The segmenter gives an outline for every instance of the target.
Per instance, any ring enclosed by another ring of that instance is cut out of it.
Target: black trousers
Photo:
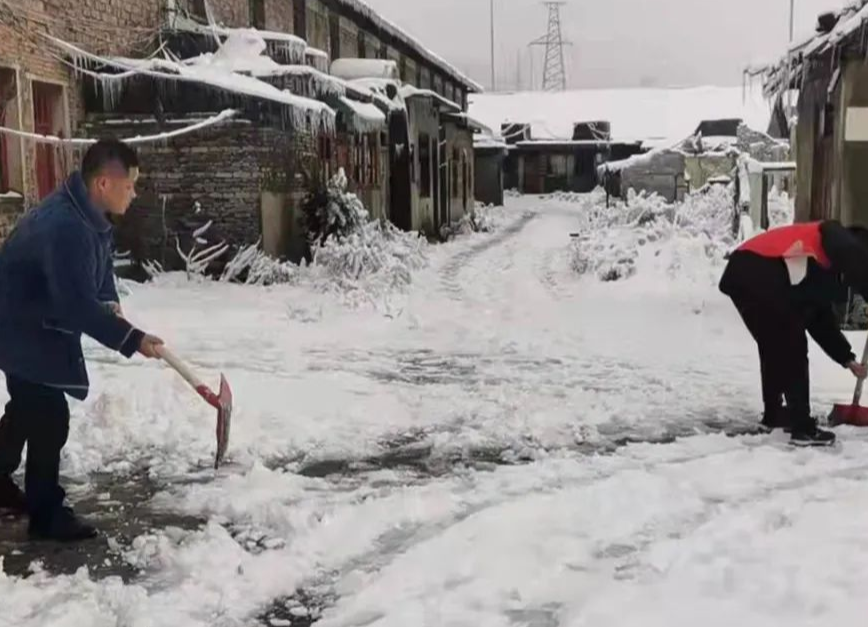
[[[6,374],[7,388],[10,398],[0,424],[0,475],[11,475],[20,466],[24,445],[27,444],[28,451],[25,472],[25,490],[28,509],[32,520],[50,518],[54,510],[62,504],[66,494],[59,484],[60,454],[67,441],[69,429],[69,407],[64,393],[58,389],[28,382],[12,375]]]
[[[798,312],[782,307],[771,308],[768,302],[739,296],[730,296],[748,329],[758,344],[762,384],[762,393],[766,416],[771,417],[782,410],[784,398],[794,428],[810,428],[813,424],[810,412],[810,388],[807,331],[804,319]]]

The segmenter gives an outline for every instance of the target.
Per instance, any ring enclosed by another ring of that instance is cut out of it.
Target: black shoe
[[[70,507],[59,507],[47,518],[31,518],[28,531],[30,536],[35,539],[53,540],[63,542],[75,542],[95,538],[98,534],[96,529],[76,516]]]
[[[24,494],[21,490],[9,476],[0,476],[0,510],[4,510],[11,513],[20,514],[24,514],[28,511]]]
[[[764,428],[770,432],[777,429],[781,429],[788,434],[792,431],[792,421],[789,411],[785,406],[772,411],[765,411],[761,424]]]
[[[820,429],[813,425],[812,427],[804,429],[793,430],[791,437],[790,444],[794,446],[805,447],[822,447],[833,446],[836,442],[836,436],[834,433]]]

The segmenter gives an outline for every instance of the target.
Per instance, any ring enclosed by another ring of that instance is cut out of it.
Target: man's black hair
[[[117,139],[108,138],[100,140],[89,148],[83,158],[81,172],[85,183],[91,182],[103,168],[111,164],[120,165],[126,173],[132,168],[140,167],[136,151],[128,145]]]

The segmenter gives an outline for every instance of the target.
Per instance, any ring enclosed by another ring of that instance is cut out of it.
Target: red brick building
[[[88,104],[82,78],[75,73],[72,60],[47,39],[48,34],[99,55],[143,58],[155,53],[165,41],[166,32],[177,20],[207,22],[208,18],[225,27],[254,27],[259,30],[298,35],[309,43],[305,62],[327,72],[332,59],[364,57],[395,60],[404,83],[431,90],[466,110],[468,92],[479,91],[479,86],[357,0],[0,0],[0,125],[36,134],[69,137],[99,132],[103,111],[94,111]],[[64,145],[47,144],[0,133],[0,239],[23,211],[51,191],[74,165],[75,153]],[[283,150],[316,158],[328,167],[346,166],[352,183],[376,216],[388,217],[388,132],[356,137],[341,132],[334,141],[296,136],[290,144],[283,139],[271,141]],[[190,192],[178,178],[172,161],[182,151],[187,163],[209,158],[190,139],[152,148],[163,170],[155,171],[149,210],[159,209],[160,196],[173,198],[185,206],[199,193],[207,200],[208,185],[193,179]],[[460,138],[462,167],[452,166],[456,189],[466,189],[474,175],[464,164],[473,162],[465,153],[466,138]],[[222,152],[217,163],[235,163],[212,129],[202,137],[211,151]],[[235,123],[225,126],[227,144],[236,146],[251,133]],[[230,221],[247,224],[245,241],[262,226],[262,215]],[[248,197],[236,199],[240,210],[252,211]],[[267,177],[253,172],[247,178],[253,185]],[[114,127],[120,137],[134,128]],[[287,172],[285,178],[298,178],[298,173]],[[460,155],[450,147],[445,154]],[[220,173],[231,184],[233,178]]]

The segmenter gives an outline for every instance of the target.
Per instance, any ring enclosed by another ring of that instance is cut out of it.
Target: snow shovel
[[[205,401],[217,410],[217,421],[216,430],[217,448],[215,458],[215,469],[219,468],[228,447],[230,430],[233,398],[231,389],[224,375],[221,374],[219,391],[217,395],[193,373],[188,366],[181,361],[175,354],[162,345],[157,350],[158,355],[184,378]]]
[[[856,385],[852,405],[835,404],[828,418],[829,424],[833,426],[844,424],[863,427],[868,426],[868,408],[860,406],[860,402],[865,379],[859,378]],[[868,362],[868,337],[866,337],[866,343],[861,363],[864,365]]]

